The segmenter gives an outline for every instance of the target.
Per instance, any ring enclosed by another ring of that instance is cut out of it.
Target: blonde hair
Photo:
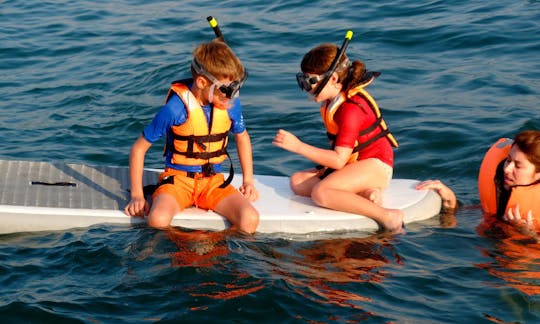
[[[239,59],[228,45],[222,41],[216,39],[200,45],[193,51],[193,58],[209,73],[217,79],[222,79],[239,80],[243,78],[245,73],[244,67]],[[192,68],[191,70],[194,77],[198,75]]]

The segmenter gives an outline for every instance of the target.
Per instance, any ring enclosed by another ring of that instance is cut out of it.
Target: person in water
[[[304,142],[288,131],[279,129],[273,140],[274,145],[302,156],[316,163],[317,167],[297,172],[290,177],[291,190],[298,195],[311,197],[314,203],[320,206],[332,209],[366,216],[372,218],[386,231],[397,232],[402,230],[404,213],[400,210],[382,207],[382,193],[388,186],[392,177],[394,156],[392,146],[397,147],[397,143],[388,130],[375,101],[363,88],[381,73],[367,71],[363,62],[356,60],[351,63],[344,51],[345,44],[340,48],[333,44],[322,44],[310,50],[302,59],[300,72],[296,75],[299,87],[310,94],[314,101],[322,102],[321,113],[331,145],[329,149],[315,147]]]
[[[250,203],[258,198],[258,192],[254,186],[251,140],[246,128],[238,95],[247,75],[243,65],[227,44],[217,39],[198,46],[194,51],[191,66],[192,78],[173,82],[167,95],[165,104],[131,147],[130,159],[131,200],[125,208],[125,214],[141,218],[148,214],[148,226],[159,228],[168,228],[174,216],[186,208],[194,205],[204,209],[212,210],[224,216],[231,224],[231,229],[249,233],[255,232],[259,222],[259,213]],[[153,194],[151,208],[145,198],[142,181],[145,154],[152,144],[166,135],[165,158],[165,170],[160,174],[158,187]],[[234,134],[243,176],[243,183],[238,190],[230,184],[232,172],[227,180],[221,172],[223,162],[230,158],[227,149],[229,131]]]
[[[540,131],[534,130],[527,130],[519,133],[514,137],[513,141],[508,139],[501,139],[488,151],[480,169],[479,188],[481,204],[487,221],[501,220],[507,222],[523,231],[535,234],[540,231]],[[453,209],[458,205],[454,192],[439,180],[426,180],[417,185],[417,189],[421,190],[432,189],[436,190],[442,198],[444,208]]]

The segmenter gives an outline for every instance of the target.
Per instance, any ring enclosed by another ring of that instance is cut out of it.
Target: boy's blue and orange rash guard
[[[214,164],[214,170],[217,172],[221,171],[221,163],[226,157],[224,150],[227,144],[229,130],[234,133],[241,133],[245,131],[245,126],[240,101],[236,97],[232,103],[232,107],[226,110],[214,108],[210,105],[200,106],[197,100],[189,90],[193,80],[184,80],[173,83],[167,95],[166,103],[156,115],[150,124],[143,130],[143,136],[148,142],[153,143],[166,135],[167,141],[165,154],[166,160],[166,167],[191,172],[201,172],[203,164],[209,163]]]

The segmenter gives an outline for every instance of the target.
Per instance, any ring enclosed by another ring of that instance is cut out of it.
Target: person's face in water
[[[521,185],[529,185],[539,180],[540,178],[540,172],[536,172],[535,165],[529,161],[526,154],[521,151],[517,145],[513,145],[504,164],[504,187],[508,189],[514,186]]]

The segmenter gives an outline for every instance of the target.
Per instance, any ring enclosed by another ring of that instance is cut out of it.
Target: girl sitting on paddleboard
[[[381,73],[367,71],[363,62],[356,60],[351,63],[344,51],[353,33],[349,31],[341,48],[333,44],[322,44],[309,51],[303,58],[301,65],[301,72],[296,75],[299,87],[310,94],[314,101],[322,102],[321,113],[331,145],[330,149],[318,148],[303,142],[290,132],[280,129],[273,140],[273,145],[303,156],[320,165],[314,168],[297,172],[292,175],[290,180],[291,188],[296,194],[310,197],[319,206],[369,217],[376,221],[383,229],[393,232],[401,231],[404,217],[402,210],[382,208],[382,193],[388,186],[392,177],[394,156],[392,146],[397,147],[397,143],[388,130],[375,101],[363,88]]]

